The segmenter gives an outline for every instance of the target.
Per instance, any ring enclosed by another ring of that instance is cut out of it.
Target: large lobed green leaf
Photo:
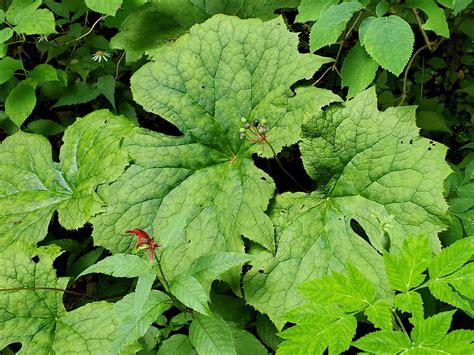
[[[8,246],[19,238],[32,244],[44,238],[53,212],[57,210],[60,222],[65,228],[74,229],[81,227],[93,215],[102,210],[104,203],[95,192],[99,185],[111,182],[121,174],[128,163],[127,153],[120,150],[121,140],[127,133],[134,129],[133,125],[123,117],[117,117],[106,111],[99,111],[78,120],[66,130],[60,154],[60,163],[53,162],[51,146],[47,139],[41,136],[19,132],[5,139],[0,146],[0,232],[0,246]]]
[[[127,56],[127,62],[133,62],[137,60],[144,54],[154,50],[158,46],[174,40],[186,32],[195,24],[202,23],[212,16],[220,13],[237,16],[241,18],[259,18],[266,20],[276,17],[275,10],[279,8],[292,8],[298,6],[300,0],[226,0],[222,1],[208,0],[154,0],[134,10],[125,20],[121,26],[120,31],[111,41],[112,48],[125,49]]]
[[[366,273],[371,282],[378,285],[377,292],[381,296],[389,287],[383,273],[383,262],[380,253],[385,249],[395,250],[400,249],[407,235],[428,234],[432,250],[439,251],[440,247],[437,235],[445,226],[447,205],[443,198],[443,182],[450,170],[444,159],[446,148],[418,136],[418,130],[415,124],[415,107],[390,108],[384,112],[377,111],[375,90],[372,88],[363,92],[342,106],[329,108],[322,114],[316,114],[305,123],[304,134],[301,150],[305,167],[310,176],[319,183],[319,190],[310,194],[297,193],[278,196],[269,213],[276,228],[277,251],[275,256],[266,252],[260,252],[260,258],[252,262],[254,268],[245,276],[244,285],[247,300],[259,310],[268,314],[280,329],[287,320],[284,313],[304,301],[297,291],[297,286],[307,280],[342,270],[348,260]],[[362,227],[366,236],[362,237],[355,232],[354,221]]]
[[[0,325],[0,349],[12,343],[19,341],[22,345],[22,351],[26,354],[41,354],[73,352],[82,353],[108,354],[112,344],[116,327],[112,318],[113,305],[105,302],[92,303],[70,312],[65,311],[62,301],[63,292],[57,292],[67,286],[67,278],[58,278],[52,264],[58,253],[57,248],[46,247],[34,249],[24,244],[18,244],[0,252]]]
[[[254,166],[251,156],[254,152],[271,157],[271,150],[265,145],[255,145],[239,139],[242,116],[250,120],[266,117],[268,123],[272,144],[277,151],[298,140],[301,122],[304,116],[333,101],[338,100],[337,96],[325,90],[307,87],[294,93],[288,88],[300,78],[308,78],[328,59],[297,52],[297,35],[289,33],[280,18],[265,23],[260,20],[243,20],[218,14],[203,24],[192,28],[190,34],[183,36],[174,44],[163,48],[162,54],[156,61],[145,65],[133,75],[131,82],[135,100],[147,110],[159,115],[176,125],[184,135],[175,137],[140,129],[125,139],[123,145],[128,151],[134,163],[114,184],[101,188],[99,192],[109,206],[108,210],[94,219],[94,240],[115,253],[124,251],[130,247],[131,239],[122,235],[127,228],[143,228],[163,246],[158,249],[158,257],[167,280],[189,271],[194,261],[210,253],[229,252],[243,253],[242,235],[258,243],[271,252],[275,249],[272,224],[265,211],[275,188],[270,177]]]

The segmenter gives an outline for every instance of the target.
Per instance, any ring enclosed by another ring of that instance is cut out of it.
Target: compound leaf
[[[372,18],[361,35],[361,42],[364,46],[368,54],[381,66],[397,76],[402,72],[409,60],[413,51],[414,35],[410,25],[403,19],[398,16],[393,15],[386,17]]]
[[[304,126],[304,138],[301,147],[304,165],[310,176],[319,182],[320,190],[310,194],[288,193],[278,196],[270,211],[270,215],[274,223],[278,248],[275,256],[262,251],[251,263],[254,267],[245,275],[244,286],[247,301],[262,312],[268,314],[280,330],[286,321],[285,312],[304,301],[297,291],[298,285],[305,281],[344,270],[347,260],[360,270],[364,270],[364,275],[376,288],[376,294],[381,297],[387,293],[388,286],[380,253],[389,245],[391,250],[401,249],[407,235],[427,234],[431,250],[439,252],[440,244],[436,234],[445,227],[447,206],[443,196],[443,182],[450,170],[444,159],[446,148],[418,136],[413,107],[403,107],[391,108],[384,112],[377,111],[375,90],[369,88],[341,107],[330,107],[325,113],[313,115]],[[360,227],[357,235],[353,228],[355,221]]]
[[[0,159],[2,163],[0,170],[0,245],[5,246],[19,238],[33,244],[44,237],[53,212],[58,211],[60,224],[69,229],[79,228],[94,214],[100,211],[104,204],[95,191],[99,185],[113,181],[121,174],[128,163],[128,155],[119,149],[123,137],[134,128],[129,120],[113,115],[106,111],[98,111],[78,120],[66,130],[60,154],[60,165],[52,160],[51,146],[46,138],[36,135],[19,132],[5,139],[0,146]]]

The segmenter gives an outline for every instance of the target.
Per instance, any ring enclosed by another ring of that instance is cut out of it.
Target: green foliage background
[[[412,353],[473,354],[474,239],[474,76],[474,8],[471,0],[300,0],[0,0],[0,345],[1,354],[87,353],[92,354],[235,354]]]

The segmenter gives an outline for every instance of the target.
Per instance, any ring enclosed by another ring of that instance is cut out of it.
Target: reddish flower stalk
[[[135,246],[137,251],[140,249],[147,250],[149,251],[149,257],[151,262],[153,262],[155,257],[155,248],[160,247],[160,245],[155,243],[154,239],[147,234],[148,233],[143,230],[139,229],[133,229],[125,231],[128,234],[133,234],[137,236],[138,238],[137,242]]]

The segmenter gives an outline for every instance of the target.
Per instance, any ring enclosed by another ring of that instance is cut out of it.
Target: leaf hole
[[[264,270],[263,269],[259,269],[258,272],[259,273],[264,273]]]
[[[350,226],[353,232],[370,244],[370,241],[368,236],[366,232],[362,226],[354,219],[351,219],[350,222]]]
[[[144,113],[138,116],[138,120],[141,127],[157,132],[173,136],[183,136],[183,133],[172,123],[168,121],[161,116],[150,113]]]
[[[409,144],[413,144],[413,139],[410,139]]]
[[[38,255],[35,256],[30,259],[36,264],[40,261],[40,259]]]

